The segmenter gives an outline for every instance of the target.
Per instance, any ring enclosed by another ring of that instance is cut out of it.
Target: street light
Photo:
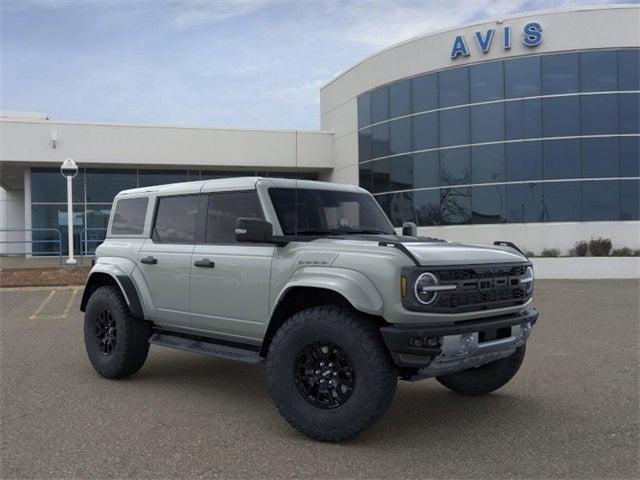
[[[72,179],[78,174],[78,168],[72,158],[65,159],[60,168],[62,175],[66,178],[67,184],[67,212],[68,240],[69,256],[65,263],[68,265],[76,265],[78,261],[74,259],[73,228]]]

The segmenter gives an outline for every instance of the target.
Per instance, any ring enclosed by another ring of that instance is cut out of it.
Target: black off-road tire
[[[511,356],[492,362],[482,366],[461,371],[437,377],[437,380],[444,386],[458,394],[469,396],[483,395],[494,391],[500,388],[506,384],[515,376],[523,362],[527,345],[523,345],[516,350]]]
[[[151,324],[146,321],[136,318],[131,315],[125,300],[117,286],[103,286],[94,291],[88,301],[86,308],[84,322],[84,330],[85,346],[90,362],[98,373],[103,377],[112,379],[121,378],[134,374],[142,367],[147,357],[149,349],[148,340],[151,334]],[[115,324],[116,341],[111,353],[107,354],[102,351],[98,339],[98,325],[100,315],[108,311]]]
[[[354,437],[370,426],[384,414],[393,399],[397,384],[397,372],[375,324],[356,312],[335,306],[321,306],[307,309],[296,313],[281,326],[271,344],[267,358],[267,384],[272,397],[280,413],[292,426],[305,435],[320,441],[339,441]],[[294,370],[301,351],[311,345],[332,345],[346,354],[353,369],[355,379],[350,395],[342,405],[329,409],[321,408],[307,400],[296,384]]]

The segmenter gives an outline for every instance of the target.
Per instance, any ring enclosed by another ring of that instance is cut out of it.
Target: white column
[[[73,206],[72,187],[72,183],[73,177],[67,175],[66,179],[67,183],[67,212],[68,234],[68,242],[69,256],[65,263],[68,265],[76,265],[77,261],[74,257],[73,230],[74,225],[73,224]]]

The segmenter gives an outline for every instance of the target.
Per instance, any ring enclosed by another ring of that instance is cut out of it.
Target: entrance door
[[[264,218],[256,191],[213,193],[209,195],[205,236],[205,243],[196,245],[191,258],[191,318],[193,327],[231,340],[255,342],[262,338],[268,321],[271,262],[275,247],[271,245],[235,243],[235,225],[237,217]]]

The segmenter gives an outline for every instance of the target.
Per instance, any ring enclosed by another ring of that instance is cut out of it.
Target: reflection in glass
[[[412,118],[413,136],[413,151],[436,148],[439,146],[438,117],[438,112],[432,112],[432,113],[416,115]]]
[[[358,127],[360,128],[371,124],[371,99],[369,94],[362,94],[358,99]]]
[[[399,119],[389,122],[390,136],[390,153],[393,154],[404,153],[412,150],[412,119],[409,117]]]
[[[359,145],[358,150],[358,157],[360,162],[367,160],[372,158],[372,149],[371,128],[367,128],[362,130],[358,134],[358,141]]]
[[[618,50],[618,77],[618,90],[640,90],[640,49],[631,49],[627,50]]]
[[[505,181],[505,144],[478,146],[471,147],[471,168],[472,176],[471,183],[492,183]]]
[[[640,124],[639,120],[640,112],[640,94],[619,94],[620,116],[620,126],[619,133],[624,134],[636,134],[640,133]]]
[[[469,103],[469,70],[467,66],[439,72],[439,108]]]
[[[33,204],[31,207],[31,220],[33,229],[59,229],[60,235],[55,232],[49,231],[32,232],[32,240],[37,241],[31,245],[33,255],[58,255],[59,244],[58,239],[62,239],[62,255],[68,255],[68,240],[67,231],[68,227],[67,208],[65,204],[56,205],[52,204]],[[84,205],[73,205],[73,235],[74,251],[79,253],[79,235],[84,226]]]
[[[544,206],[543,221],[548,222],[575,221],[580,221],[581,215],[581,187],[580,182],[549,182],[543,184],[544,198]]]
[[[541,90],[540,81],[540,57],[535,56],[531,57],[505,61],[505,94],[506,98],[516,98],[540,95]]]
[[[496,104],[478,105],[471,107],[471,143],[478,143],[504,140],[505,136],[504,103],[494,103]]]
[[[610,134],[614,134],[618,132],[618,95],[614,94],[609,94],[605,95],[587,95],[581,97],[581,131],[582,135]]]
[[[595,221],[620,220],[620,198],[619,181],[614,180],[612,181],[589,181],[583,182],[582,189],[582,221]]]
[[[384,123],[382,124],[371,127],[371,156],[374,158],[390,155],[389,132],[389,123]]]
[[[532,99],[528,100],[513,101],[505,103],[505,118],[506,140],[516,139],[537,138],[542,137],[542,103],[541,99]]]
[[[413,200],[413,192],[400,192],[398,193],[389,194],[389,211],[392,224],[396,227],[401,227],[404,222],[409,221],[416,222]]]
[[[363,163],[359,165],[359,186],[371,192],[373,190],[372,167],[372,162],[366,162],[368,163]]]
[[[620,180],[621,198],[621,220],[640,220],[640,180]]]
[[[538,180],[543,178],[542,155],[542,141],[536,141],[534,142],[525,142],[509,143],[505,145],[506,155],[506,181]]]
[[[413,159],[411,155],[403,155],[405,156],[400,156],[389,159],[391,168],[390,171],[390,188],[392,191],[399,190],[407,190],[413,188]]]
[[[470,68],[470,99],[471,103],[495,100],[504,98],[504,82],[503,61],[497,61],[472,65]]]
[[[545,55],[541,57],[542,87],[542,95],[579,92],[579,55],[576,53],[567,54],[567,53],[562,54]]]
[[[505,220],[506,207],[505,202],[505,185],[491,185],[489,186],[472,187],[472,223],[477,224],[490,224],[503,223]]]
[[[120,191],[137,187],[137,170],[99,170],[87,169],[87,190],[86,197],[88,203],[112,203],[113,199]]]
[[[413,159],[414,183],[415,188],[421,188],[434,187],[439,185],[439,152],[437,151],[413,154]]]
[[[371,92],[371,123],[375,123],[389,119],[389,102],[388,87],[381,87]]]
[[[469,119],[469,107],[439,111],[440,143],[440,147],[470,144]]]
[[[188,175],[187,171],[159,170],[156,171],[152,170],[139,170],[139,186],[142,187],[160,185],[174,183],[184,182],[188,181]]]
[[[543,136],[545,137],[576,136],[580,134],[580,98],[576,96],[568,97],[547,98],[543,99]]]
[[[469,147],[464,147],[440,151],[440,185],[461,185],[468,184],[470,180],[470,158]]]
[[[438,75],[435,73],[414,78],[411,80],[412,98],[412,109],[413,113],[422,112],[438,108]]]
[[[543,221],[543,201],[542,184],[530,183],[525,184],[514,184],[506,185],[507,222],[511,223],[526,223],[539,222]]]
[[[63,177],[59,169],[49,169],[31,168],[31,201],[35,203],[43,202],[46,203],[67,203],[66,178]],[[84,203],[84,169],[80,168],[77,175],[72,179],[73,203]]]
[[[580,147],[580,139],[563,139],[561,140],[549,140],[543,142],[543,170],[545,179],[577,178],[581,177]]]
[[[383,159],[371,162],[372,164],[373,186],[372,193],[378,193],[387,192],[391,190],[390,185],[390,159]]]
[[[463,188],[450,188],[440,189],[440,208],[443,225],[465,224],[471,222],[471,188],[465,187]]]
[[[407,115],[411,113],[412,106],[411,105],[411,84],[410,80],[403,80],[393,84],[389,87],[390,113],[390,118]]]
[[[604,138],[583,138],[581,142],[582,146],[582,176],[585,178],[610,177],[619,177],[619,152],[618,137],[606,137]]]
[[[437,188],[433,190],[422,190],[414,192],[414,204],[416,219],[416,223],[421,226],[442,225],[442,218],[440,208],[440,192]]]
[[[593,51],[589,52],[580,52],[580,83],[581,91],[586,92],[603,91],[613,91],[617,90],[618,82],[618,59],[615,51]]]
[[[619,139],[620,143],[620,176],[625,177],[640,177],[640,137],[622,137]]]

